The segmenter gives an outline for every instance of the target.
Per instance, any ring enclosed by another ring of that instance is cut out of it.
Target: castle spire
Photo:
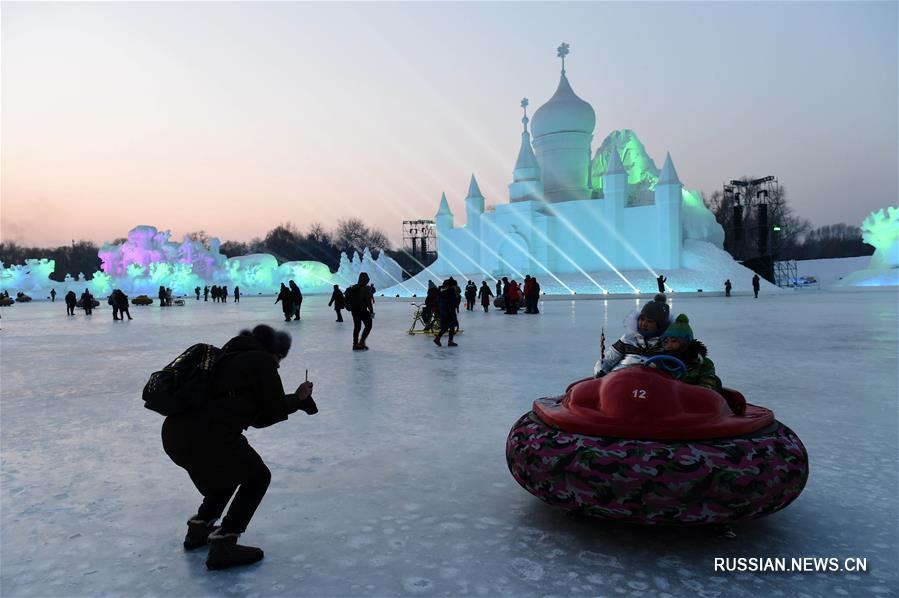
[[[666,157],[657,185],[671,184],[681,184],[674,166],[669,153],[666,153]]]
[[[439,207],[436,216],[447,215],[452,215],[448,203],[445,193],[443,191],[441,198]]]
[[[471,175],[469,188],[468,193],[466,199],[473,198],[484,198],[480,190],[474,174]]]
[[[523,109],[523,117],[522,119],[523,129],[520,148],[513,173],[513,182],[525,180],[537,180],[540,176],[540,172],[538,163],[534,154],[528,129],[527,107],[529,104],[528,98],[523,98],[520,104]]]

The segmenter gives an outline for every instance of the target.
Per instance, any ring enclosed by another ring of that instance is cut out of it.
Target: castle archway
[[[517,277],[522,276],[530,271],[530,249],[527,241],[520,233],[510,232],[504,237],[499,248],[498,254],[501,258],[497,267],[501,271],[503,275],[511,275]]]

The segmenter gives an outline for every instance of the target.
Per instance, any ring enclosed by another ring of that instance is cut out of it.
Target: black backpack
[[[348,287],[344,293],[344,298],[345,308],[349,311],[353,311],[357,309],[358,300],[357,297],[358,291],[355,284]]]
[[[223,354],[222,350],[211,345],[199,343],[190,347],[161,370],[153,373],[143,390],[142,397],[146,408],[166,416],[172,415],[193,409],[205,403],[212,397],[213,375],[215,366]]]

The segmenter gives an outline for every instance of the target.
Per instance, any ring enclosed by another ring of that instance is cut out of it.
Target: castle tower
[[[681,267],[682,235],[682,183],[680,182],[669,153],[668,152],[655,189],[655,204],[658,223],[658,244],[660,252],[659,268],[676,269]]]
[[[466,229],[471,235],[463,241],[467,247],[466,252],[470,259],[479,264],[481,256],[481,217],[484,212],[484,198],[480,190],[474,174],[472,174],[467,196],[465,200],[466,216]]]
[[[550,203],[573,200],[582,200],[591,198],[589,177],[592,139],[596,121],[593,108],[574,93],[567,79],[564,64],[565,56],[569,53],[568,44],[562,42],[556,54],[562,59],[561,77],[556,93],[534,113],[532,128],[536,156],[541,171],[545,200]]]
[[[476,238],[480,239],[481,227],[480,217],[484,212],[485,200],[480,190],[474,174],[471,175],[469,188],[467,196],[465,200],[466,212],[466,227],[471,234]]]
[[[616,240],[615,234],[611,231],[618,231],[622,229],[623,223],[623,213],[626,206],[628,191],[628,174],[620,158],[617,147],[613,147],[610,153],[610,158],[606,171],[603,175],[603,185],[604,197],[601,201],[601,214],[605,222],[611,230],[604,230],[602,234]],[[617,241],[609,245],[610,249],[606,257],[614,263],[618,262],[618,244]]]
[[[523,98],[521,103],[524,113],[522,120],[523,128],[521,143],[519,152],[513,172],[513,181],[509,186],[509,193],[510,203],[540,199],[543,194],[543,187],[540,178],[540,168],[532,148],[528,126],[527,107],[529,103],[527,98]]]
[[[438,210],[435,216],[435,220],[438,234],[444,230],[451,230],[454,226],[454,218],[452,212],[451,212],[444,192],[442,194]]]

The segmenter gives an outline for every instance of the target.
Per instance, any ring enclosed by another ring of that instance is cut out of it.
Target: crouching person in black
[[[304,382],[292,394],[285,394],[278,371],[279,365],[290,349],[291,337],[266,325],[258,325],[252,331],[244,330],[224,345],[222,355],[214,368],[213,399],[196,409],[167,417],[162,428],[163,449],[175,463],[184,468],[203,497],[199,510],[188,522],[188,529],[183,548],[190,550],[210,544],[206,564],[209,569],[221,569],[258,562],[264,557],[262,549],[237,544],[238,536],[243,533],[265,494],[271,479],[271,472],[242,433],[250,426],[263,428],[287,419],[289,414],[302,410],[311,415],[318,412],[312,397],[312,382]],[[219,528],[214,525],[235,492],[234,499]]]

